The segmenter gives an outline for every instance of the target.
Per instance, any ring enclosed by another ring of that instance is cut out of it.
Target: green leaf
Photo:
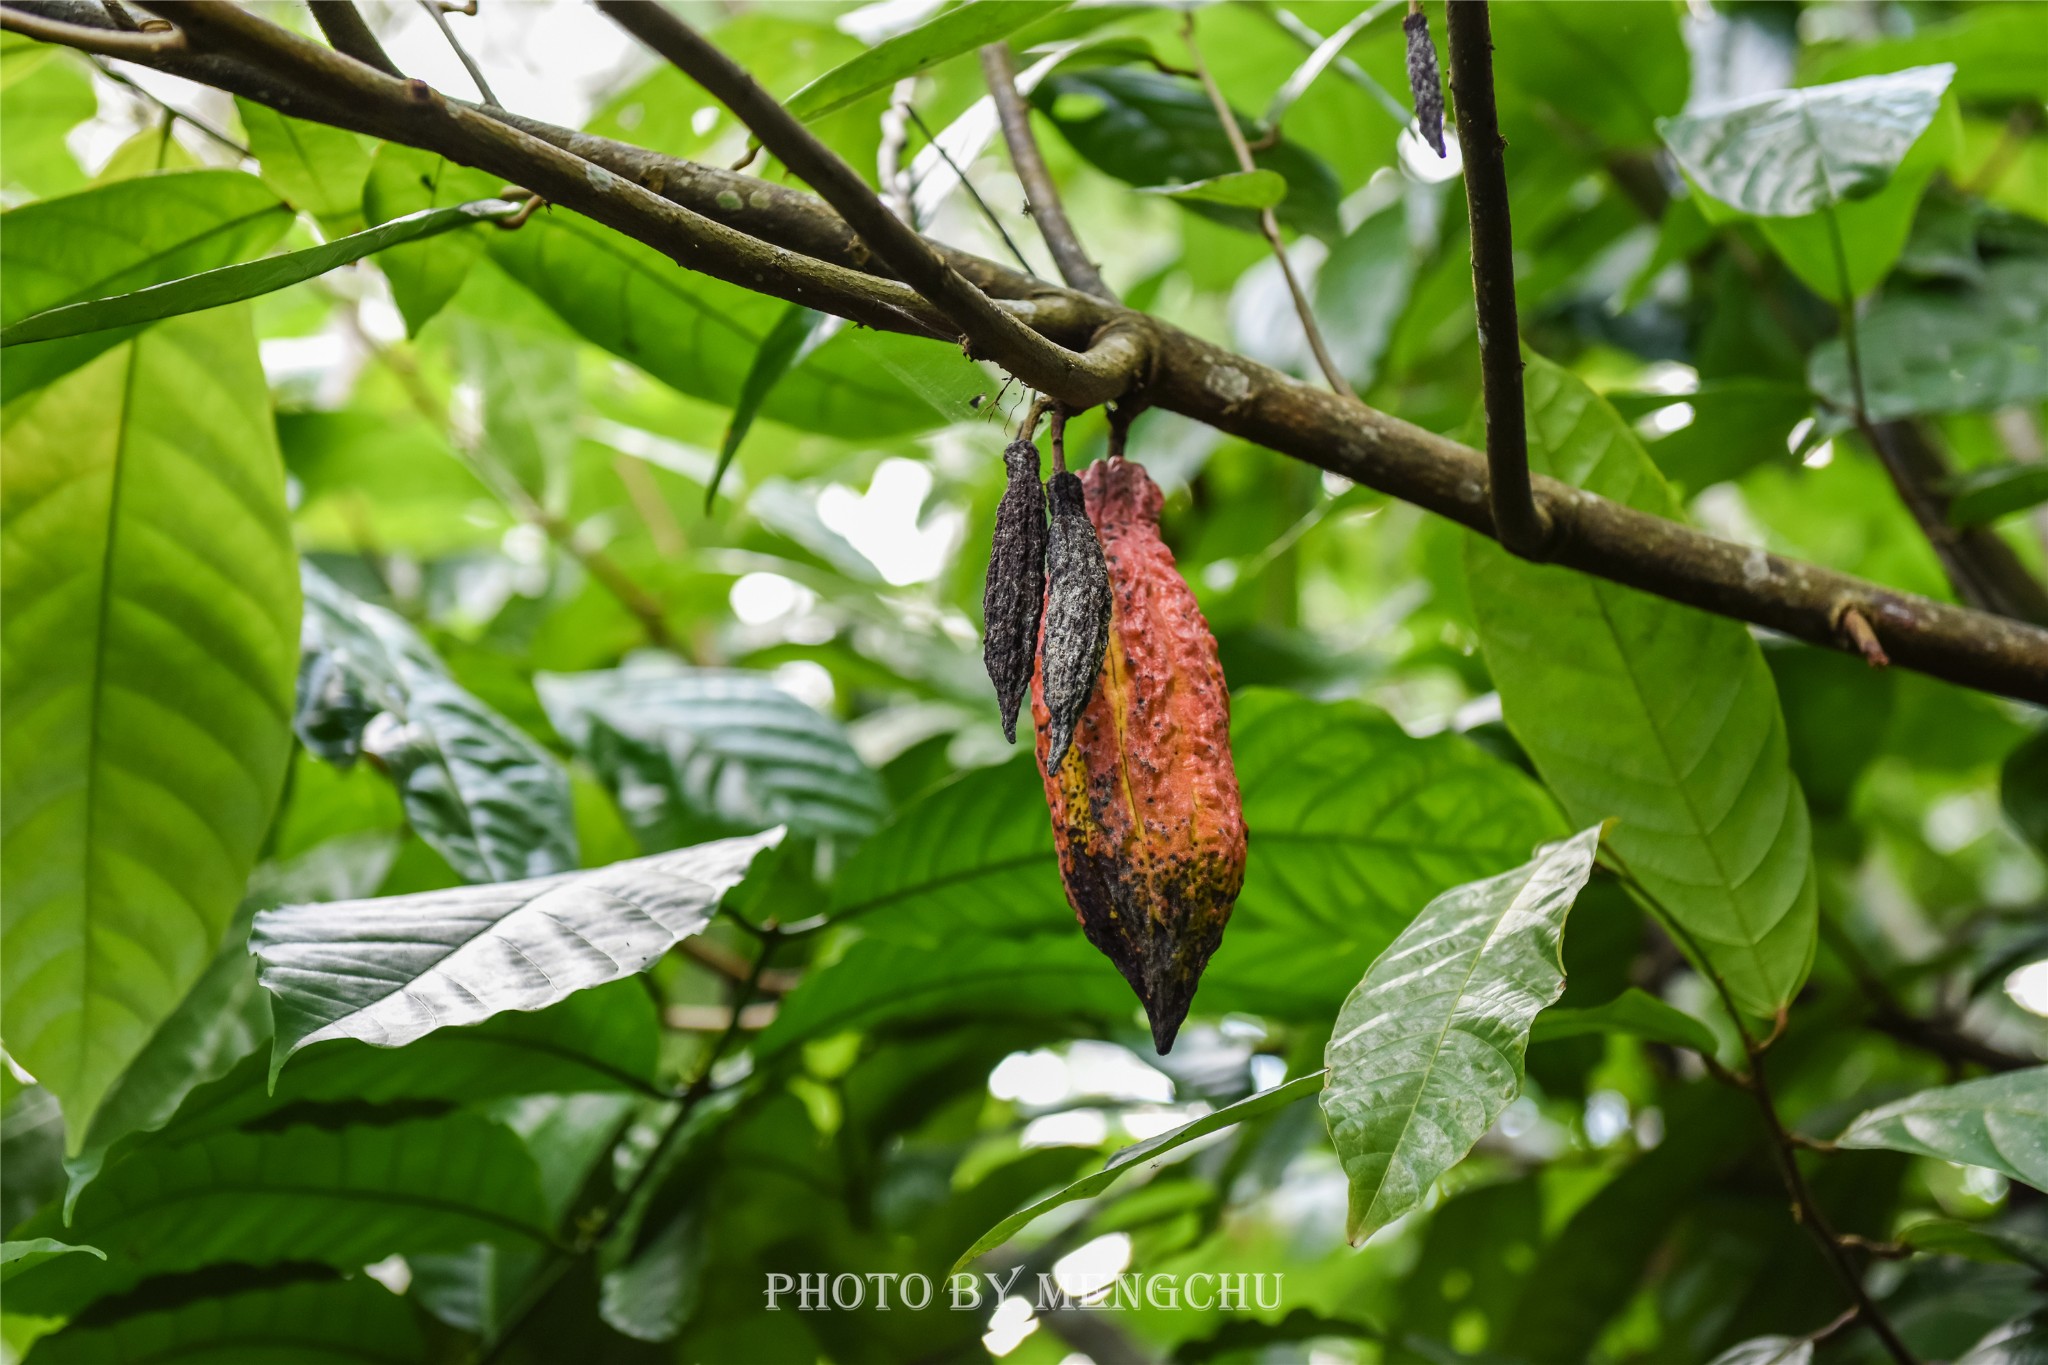
[[[511,213],[515,206],[488,200],[417,214],[311,248],[207,271],[131,292],[74,303],[30,315],[0,330],[0,346],[12,346],[118,328],[130,328],[176,315],[207,309],[264,295],[316,277],[390,247],[431,237]]]
[[[1951,525],[1964,528],[1989,524],[2048,502],[2048,463],[2018,463],[2014,462],[1979,469],[1957,479],[1951,490],[1947,518]]]
[[[1935,17],[1941,21],[1915,26],[1910,36],[1884,37],[1872,42],[1807,47],[1802,54],[1802,82],[1809,83],[1837,81],[1942,62],[1953,63],[1957,69],[1952,91],[1963,99],[1984,102],[2048,98],[2048,31],[2028,4],[1998,4],[1945,10]]]
[[[2048,1067],[2035,1067],[1927,1090],[1858,1115],[1836,1140],[1838,1147],[1896,1150],[1994,1170],[2037,1189],[2048,1188]]]
[[[1253,690],[1233,696],[1233,755],[1251,837],[1245,884],[1223,943],[1204,976],[1202,1002],[1207,1009],[1259,1011],[1291,1019],[1328,1019],[1379,956],[1430,899],[1449,888],[1516,867],[1540,844],[1568,833],[1549,798],[1524,775],[1456,734],[1412,738],[1388,715],[1362,703],[1319,703],[1277,692]],[[1041,830],[1046,825],[1041,798],[1034,813]],[[1063,900],[1048,906],[1064,914]]]
[[[779,1058],[804,1043],[852,1030],[872,1031],[890,1026],[950,1019],[1083,1019],[1098,1023],[1129,1018],[1133,1003],[1129,989],[1077,930],[1066,934],[1025,939],[966,939],[940,950],[872,940],[858,941],[832,966],[813,973],[783,1001],[774,1020],[755,1042],[755,1054],[765,1061]]]
[[[827,321],[827,315],[791,303],[762,342],[747,373],[718,454],[718,461],[705,493],[705,511],[709,513],[726,472],[767,396],[814,345]]]
[[[1708,1057],[1717,1052],[1716,1038],[1705,1022],[1636,987],[1629,987],[1613,999],[1599,1006],[1577,1009],[1552,1009],[1539,1016],[1531,1033],[1531,1040],[1539,1042],[1589,1034],[1621,1034],[1689,1049]]]
[[[2048,1240],[1996,1227],[1944,1219],[1933,1219],[1912,1224],[1900,1232],[1897,1241],[1918,1251],[1931,1254],[1961,1256],[1975,1261],[2019,1263],[2048,1274]]]
[[[198,170],[114,182],[55,199],[39,201],[0,215],[0,328],[63,305],[136,290],[254,256],[275,241],[292,223],[292,212],[257,178],[236,171]],[[9,355],[0,382],[8,402],[77,368],[127,338],[117,332],[36,345]]]
[[[33,1356],[38,1365],[169,1365],[174,1361],[260,1362],[264,1365],[392,1365],[421,1359],[426,1348],[408,1303],[367,1275],[350,1278],[326,1278],[199,1298],[174,1308],[119,1317],[107,1323],[80,1322],[38,1342]]]
[[[255,101],[237,96],[235,103],[262,179],[295,208],[314,217],[329,234],[348,233],[362,228],[363,186],[372,161],[359,135],[327,125],[291,118]]]
[[[498,179],[471,168],[456,165],[431,152],[387,142],[376,147],[362,190],[362,211],[368,223],[379,224],[422,211],[491,198],[502,188]],[[415,336],[455,295],[486,246],[480,234],[458,233],[396,247],[379,256],[378,267],[386,276],[410,336]]]
[[[1259,209],[1275,207],[1285,199],[1288,188],[1286,180],[1275,171],[1261,169],[1248,172],[1235,171],[1187,183],[1139,187],[1139,192],[1188,202],[1192,201],[1226,206]]]
[[[1063,1205],[1099,1194],[1141,1163],[1152,1161],[1201,1137],[1322,1092],[1327,1074],[1320,1071],[1288,1081],[1223,1107],[1176,1128],[1119,1150],[1107,1160],[1105,1167],[1012,1214],[983,1235],[954,1261],[952,1271],[957,1273],[985,1253],[1003,1244],[1041,1215]]]
[[[1431,902],[1380,957],[1341,1008],[1326,1054],[1330,1079],[1321,1101],[1350,1190],[1347,1236],[1354,1245],[1422,1203],[1434,1182],[1464,1157],[1520,1092],[1529,1029],[1538,1013],[1563,993],[1561,941],[1570,906],[1590,874],[1603,828],[1597,825],[1545,850],[1522,868],[1448,891]]]
[[[757,853],[780,842],[780,830],[593,869],[518,882],[340,903],[291,906],[258,913],[251,939],[262,982],[273,994],[276,1031],[272,1077],[295,1051],[328,1038],[351,1037],[379,1047],[401,1047],[439,1028],[478,1022],[504,1010],[539,1011],[576,991],[631,976],[651,965],[682,939],[703,930],[723,894],[739,882]]]
[[[105,1264],[71,1256],[23,1272],[8,1287],[9,1311],[64,1315],[151,1278],[225,1262],[262,1266],[284,1261],[316,1261],[352,1271],[389,1255],[456,1247],[482,1240],[544,1245],[551,1241],[533,1162],[512,1131],[472,1114],[453,1113],[434,1118],[328,1128],[303,1123],[268,1131],[227,1133],[180,1146],[146,1146],[102,1175],[78,1200],[69,1231],[106,1249]],[[60,1226],[59,1210],[46,1208],[22,1230],[39,1234]]]
[[[1067,0],[971,0],[888,39],[810,82],[784,101],[787,111],[800,121],[810,122],[944,61],[1000,40],[1033,22],[1067,7]]]
[[[68,132],[96,115],[97,102],[84,61],[63,49],[7,32],[0,40],[0,179],[11,198],[60,194],[81,187],[87,179],[65,143]]]
[[[300,610],[269,397],[246,313],[231,310],[168,322],[0,411],[7,456],[0,480],[0,528],[8,579],[0,684],[8,698],[0,738],[9,756],[0,788],[4,809],[4,1032],[10,1054],[63,1100],[73,1146],[82,1141],[103,1096],[214,958],[270,821],[290,752],[290,689]]]
[[[228,1072],[239,1060],[255,1052],[270,1034],[270,1010],[247,950],[250,909],[246,904],[211,964],[121,1075],[94,1116],[76,1155],[65,1163],[73,1196],[97,1175],[111,1147],[125,1135],[162,1129],[194,1089]]]
[[[1497,81],[1550,110],[1549,125],[1583,131],[1573,141],[1590,133],[1595,144],[1618,148],[1655,143],[1657,116],[1678,113],[1686,99],[1693,68],[1677,12],[1660,5],[1616,7],[1609,3],[1501,4],[1491,14]]]
[[[1774,92],[1745,98],[1699,113],[1659,120],[1658,131],[1693,182],[1723,204],[1759,217],[1798,217],[1872,195],[1884,185],[1934,119],[1957,68],[1946,63],[1822,86]]]
[[[578,866],[568,778],[558,759],[458,685],[412,627],[393,612],[353,597],[308,563],[302,564],[306,609],[295,728],[308,748],[328,761],[347,764],[360,752],[375,758],[396,782],[410,825],[469,882],[498,882],[559,872]]]
[[[1053,121],[1076,151],[1104,172],[1133,186],[1198,183],[1239,173],[1240,167],[1207,96],[1190,82],[1148,71],[1107,67],[1053,74],[1031,92],[1032,104]],[[1343,235],[1336,207],[1342,193],[1330,168],[1314,154],[1285,138],[1253,155],[1258,168],[1280,176],[1288,191],[1275,210],[1281,224],[1331,242]],[[1257,231],[1258,214],[1251,208],[1183,198],[1188,209],[1245,231]],[[1253,120],[1239,113],[1240,126],[1253,127]]]
[[[693,1209],[686,1209],[649,1240],[628,1263],[608,1271],[603,1275],[600,1308],[604,1321],[621,1334],[641,1341],[658,1342],[672,1340],[696,1310],[702,1297],[703,1269],[709,1250],[704,1219]]]
[[[2048,1356],[2048,1311],[2041,1311],[2016,1320],[1996,1329],[1956,1361],[1953,1365],[2040,1365]]]
[[[1869,416],[1877,422],[1920,414],[1987,410],[2039,402],[2048,395],[2048,260],[2037,256],[2007,256],[1989,264],[1982,288],[1891,290],[1857,323]],[[1808,366],[1813,391],[1841,410],[1854,411],[1854,401],[1843,344],[1838,338],[1816,346]]]
[[[1745,1011],[1766,1016],[1790,1000],[1807,974],[1817,938],[1817,910],[1808,812],[1790,765],[1785,727],[1768,667],[1745,626],[1599,579],[1518,559],[1474,535],[1465,543],[1466,578],[1489,670],[1500,691],[1507,723],[1574,822],[1617,818],[1608,846],[1664,909]],[[1677,502],[1625,424],[1574,375],[1532,356],[1526,372],[1531,468],[1657,516],[1678,518]]]
[[[1706,382],[1694,393],[1682,395],[1607,395],[1623,416],[1631,418],[1681,403],[1692,409],[1692,418],[1682,429],[1649,441],[1647,451],[1665,477],[1693,493],[1716,483],[1732,480],[1762,464],[1789,463],[1788,436],[1798,422],[1811,414],[1812,402],[1803,385],[1766,379],[1730,378]]]
[[[1758,1337],[1742,1343],[1714,1357],[1710,1365],[1811,1365],[1814,1349],[1811,1339],[1775,1336]]]
[[[635,364],[682,393],[728,407],[738,402],[754,357],[786,307],[778,300],[682,270],[661,253],[595,224],[567,215],[533,219],[516,232],[494,233],[488,246],[493,259],[587,340]],[[898,435],[972,417],[969,400],[991,389],[982,372],[953,347],[916,338],[845,328],[765,397],[759,415],[803,429],[855,440]]]
[[[0,1284],[10,1280],[15,1276],[54,1259],[75,1253],[87,1253],[102,1261],[106,1259],[105,1253],[93,1246],[66,1243],[49,1237],[37,1237],[20,1240],[10,1240],[0,1244]]]
[[[1417,268],[1405,206],[1392,206],[1370,217],[1334,245],[1316,277],[1313,289],[1315,309],[1328,345],[1344,374],[1362,391],[1370,389],[1378,377],[1380,363],[1410,300]]]
[[[2043,730],[2015,747],[2005,760],[2001,770],[2000,802],[2008,817],[2039,853],[2048,858],[2048,730]]]
[[[784,825],[802,836],[858,838],[874,832],[888,807],[880,780],[854,752],[841,725],[777,687],[766,673],[690,668],[662,655],[646,654],[615,670],[578,674],[538,674],[535,685],[554,728],[598,771],[644,848],[672,848],[711,837]]]

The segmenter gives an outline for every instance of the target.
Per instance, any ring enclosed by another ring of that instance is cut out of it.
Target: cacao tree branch
[[[146,31],[133,31],[104,27],[80,25],[46,17],[15,7],[0,7],[0,29],[43,41],[69,46],[81,51],[114,57],[144,57],[182,49],[186,44],[186,35],[174,28]]]
[[[1499,131],[1492,71],[1489,4],[1484,0],[1455,0],[1445,6],[1450,75],[1467,198],[1485,422],[1489,504],[1499,543],[1516,554],[1531,559],[1543,559],[1548,527],[1531,493],[1510,211],[1503,152],[1506,144]]]
[[[309,7],[316,22],[334,49],[389,75],[402,77],[403,73],[386,53],[351,0],[309,0]]]
[[[1960,598],[1981,609],[2048,626],[2048,593],[2001,537],[1988,527],[1957,528],[1948,521],[1949,496],[1942,489],[1954,473],[1947,459],[1920,424],[1909,420],[1862,424],[1862,433],[1887,471],[1901,499],[1929,541]]]
[[[951,334],[934,308],[895,281],[845,222],[817,199],[800,191],[506,113],[489,113],[400,80],[253,17],[242,18],[268,32],[238,48],[148,55],[140,63],[256,100],[285,113],[428,150],[524,186],[717,278],[889,330],[927,336]],[[1838,627],[1845,608],[1855,606],[1894,664],[1988,692],[2048,704],[2048,630],[1885,588],[1843,573],[1727,542],[1538,476],[1531,490],[1553,527],[1548,561],[1832,649],[1859,652]],[[1052,341],[1079,346],[1112,321],[1128,319],[1151,338],[1150,368],[1137,397],[1491,534],[1484,457],[1452,440],[1295,380],[1176,328],[960,251],[933,244],[952,268]],[[109,26],[103,9],[84,0],[19,0],[19,6],[88,28]]]
[[[1078,239],[1031,128],[1029,107],[1017,87],[1014,63],[1007,43],[997,42],[980,49],[980,61],[1013,166],[1024,189],[1028,209],[1060,273],[1067,285],[1108,302],[1117,301]]]
[[[418,0],[433,19],[447,43],[470,77],[487,108],[503,108],[489,85],[481,69],[454,31],[447,18],[447,11],[434,0]]]
[[[1114,324],[1084,353],[1072,352],[1032,330],[963,277],[913,229],[890,213],[867,183],[735,63],[667,9],[630,0],[596,0],[601,11],[724,103],[766,148],[826,199],[894,273],[943,314],[963,336],[971,354],[996,362],[1030,386],[1088,408],[1117,397],[1132,387],[1145,364],[1141,329]]]

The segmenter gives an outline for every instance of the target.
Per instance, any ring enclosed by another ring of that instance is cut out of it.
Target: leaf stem
[[[1313,356],[1331,390],[1342,397],[1355,399],[1355,395],[1329,352],[1311,306],[1288,255],[1273,208],[1259,209],[1259,225],[1281,270]],[[1249,174],[1259,169],[1231,107],[1203,59],[1195,39],[1193,12],[1183,17],[1182,36],[1191,58],[1191,64],[1211,103],[1242,172]]]
[[[482,71],[455,33],[447,18],[447,11],[433,0],[419,0],[420,6],[429,13],[475,85],[486,107],[496,109],[503,108],[488,83]]]

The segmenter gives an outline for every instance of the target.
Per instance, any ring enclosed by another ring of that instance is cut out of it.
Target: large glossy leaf
[[[785,102],[788,113],[804,122],[819,118],[908,77],[920,74],[939,63],[997,41],[1039,19],[1065,8],[1069,0],[970,0],[886,40],[803,86]]]
[[[1202,1003],[1207,1009],[1263,1011],[1289,1018],[1326,1019],[1424,904],[1445,889],[1503,871],[1527,860],[1538,844],[1568,833],[1552,802],[1526,776],[1457,735],[1410,738],[1390,716],[1360,703],[1317,703],[1275,692],[1251,691],[1233,698],[1233,750],[1250,838],[1246,882],[1223,943],[1204,977]]]
[[[1744,626],[1586,575],[1527,563],[1474,535],[1465,544],[1467,580],[1488,666],[1501,695],[1507,723],[1574,821],[1618,820],[1608,843],[1747,1011],[1766,1015],[1792,999],[1810,965],[1818,930],[1809,817],[1789,760],[1784,723],[1768,666]],[[1677,517],[1678,504],[1631,432],[1608,405],[1567,372],[1533,357],[1526,370],[1531,468],[1656,515]]]
[[[0,34],[0,180],[11,197],[55,195],[82,186],[86,177],[64,141],[71,129],[93,117],[98,106],[84,61],[75,53],[12,33]]]
[[[1943,62],[1954,63],[1958,69],[1952,89],[1961,98],[1993,102],[2048,97],[2048,36],[2031,5],[2021,3],[1949,8],[1936,16],[1941,22],[1914,25],[1911,33],[1877,39],[1809,46],[1802,54],[1802,82],[1829,82]]]
[[[246,947],[250,910],[245,906],[212,963],[121,1075],[94,1116],[77,1154],[65,1163],[73,1195],[96,1176],[112,1145],[128,1134],[160,1129],[194,1089],[228,1072],[237,1061],[254,1053],[270,1034],[270,1010]]]
[[[1590,875],[1602,831],[1597,825],[1549,849],[1521,868],[1446,892],[1424,908],[1374,965],[1343,1005],[1326,1052],[1330,1078],[1321,1102],[1350,1185],[1347,1235],[1354,1244],[1422,1203],[1435,1181],[1465,1156],[1521,1091],[1523,1058],[1534,1019],[1563,992],[1562,933],[1571,904]]]
[[[0,345],[8,347],[114,329],[130,329],[160,319],[250,299],[308,280],[393,246],[428,238],[509,214],[516,207],[496,200],[484,200],[412,215],[314,247],[207,271],[130,292],[100,297],[34,313],[0,330]]]
[[[185,1145],[148,1145],[105,1172],[78,1200],[67,1235],[103,1248],[108,1260],[69,1256],[22,1273],[8,1285],[9,1311],[62,1315],[152,1277],[227,1262],[261,1266],[283,1261],[317,1261],[350,1271],[389,1255],[459,1246],[482,1240],[544,1245],[550,1240],[534,1164],[512,1131],[478,1116],[459,1112],[433,1118],[329,1128],[299,1124],[267,1131],[226,1133]],[[22,1230],[34,1236],[61,1228],[59,1210],[45,1209]]]
[[[730,407],[738,401],[753,357],[785,307],[780,301],[686,271],[658,252],[592,223],[561,215],[531,220],[517,232],[492,234],[490,256],[588,340],[635,364],[685,394]],[[760,415],[803,429],[855,440],[897,435],[972,417],[969,400],[991,388],[982,372],[950,346],[894,334],[861,334],[845,328],[767,395]]]
[[[552,754],[456,683],[418,633],[396,613],[353,597],[308,563],[302,566],[306,605],[295,729],[309,749],[332,762],[348,763],[359,752],[369,754],[393,777],[412,827],[468,881],[497,882],[556,873],[578,865],[567,774]]]
[[[251,940],[263,984],[275,995],[276,1038],[272,1075],[298,1049],[331,1038],[353,1038],[381,1047],[400,1047],[443,1027],[479,1022],[504,1010],[539,1010],[578,990],[635,975],[706,924],[723,894],[739,882],[757,853],[780,842],[780,830],[583,871],[523,881],[361,901],[283,907],[258,914]]]
[[[493,197],[502,187],[498,179],[468,167],[458,166],[433,153],[389,142],[378,145],[362,188],[362,212],[369,223],[379,224],[429,209],[442,208]],[[378,257],[378,266],[388,280],[410,336],[415,335],[452,298],[485,248],[480,234],[457,233],[392,248]]]
[[[9,1052],[64,1101],[73,1146],[83,1138],[104,1093],[205,969],[222,940],[267,827],[289,756],[290,678],[299,607],[270,402],[246,312],[229,310],[167,322],[3,410],[0,431],[7,449],[0,512],[8,585],[4,640],[4,1029]]]
[[[1716,1037],[1703,1021],[1633,986],[1608,1002],[1587,1008],[1549,1010],[1538,1017],[1530,1035],[1533,1042],[1587,1035],[1626,1035],[1688,1049],[1709,1057],[1717,1051]]]
[[[800,988],[785,998],[774,1021],[756,1042],[755,1051],[763,1058],[776,1058],[803,1043],[854,1030],[870,1031],[895,1025],[952,1019],[982,1021],[1007,1018],[1082,1019],[1100,1022],[1125,1020],[1133,1013],[1130,992],[1075,929],[1069,933],[1023,939],[967,938],[942,949],[873,941],[857,942],[831,967],[809,974]]]
[[[2038,1311],[1997,1328],[1956,1361],[1954,1365],[2039,1365],[2048,1360],[2048,1311]]]
[[[2035,1067],[1928,1090],[1860,1114],[1836,1140],[1839,1146],[1896,1150],[1994,1170],[2038,1189],[2048,1188],[2048,1067]]]
[[[1052,74],[1031,92],[1032,103],[1052,120],[1075,150],[1101,170],[1134,186],[1146,187],[1206,181],[1241,170],[1208,97],[1193,82],[1132,68],[1103,67]],[[1254,153],[1256,167],[1282,176],[1287,192],[1274,211],[1282,224],[1332,242],[1343,234],[1336,207],[1341,193],[1331,169],[1314,154],[1284,139]],[[1181,202],[1192,211],[1245,230],[1257,230],[1257,210],[1184,197]],[[1238,114],[1241,126],[1253,126],[1250,117]]]
[[[651,653],[605,672],[537,675],[536,687],[554,728],[599,772],[644,848],[661,849],[780,824],[801,835],[857,837],[873,832],[888,807],[879,778],[854,754],[841,725],[777,687],[767,674],[735,670],[695,669]]]
[[[295,119],[247,98],[236,98],[236,107],[263,180],[297,209],[314,217],[329,234],[347,233],[362,227],[363,185],[370,168],[370,155],[358,135],[332,126]]]
[[[1327,1074],[1320,1071],[1288,1081],[1223,1107],[1180,1126],[1117,1151],[1106,1162],[1104,1168],[1070,1184],[1007,1217],[976,1240],[956,1260],[952,1269],[956,1272],[1009,1239],[1041,1215],[1063,1205],[1100,1194],[1122,1176],[1140,1166],[1201,1137],[1322,1092]]]
[[[1658,122],[1664,140],[1694,183],[1718,200],[1742,212],[1762,217],[1798,217],[1871,195],[1880,189],[1933,121],[1956,69],[1946,63],[1828,85],[1767,93]]]
[[[422,1359],[425,1345],[408,1302],[366,1275],[322,1278],[207,1297],[166,1310],[133,1314],[105,1323],[81,1322],[38,1342],[31,1358],[38,1365],[169,1365],[202,1360],[217,1365],[402,1365]]]
[[[275,241],[293,221],[291,211],[258,178],[238,172],[205,169],[118,181],[59,198],[26,205],[0,216],[0,327],[65,304],[136,290],[254,256]],[[110,332],[17,348],[8,355],[0,385],[9,401],[69,372],[126,338],[123,333]]]
[[[1989,264],[1981,287],[1891,290],[1857,323],[1865,392],[1870,417],[1880,422],[1919,414],[1990,410],[2042,401],[2048,394],[2048,260],[2037,256],[2010,256]],[[1814,348],[1808,378],[1814,391],[1845,412],[1855,409],[1844,344],[1837,338]]]

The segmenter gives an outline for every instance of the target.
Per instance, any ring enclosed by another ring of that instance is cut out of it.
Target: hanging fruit
[[[1038,452],[1027,431],[1004,450],[1008,484],[997,509],[984,595],[984,663],[998,699],[999,717],[1006,739],[1014,744],[1017,712],[1030,683],[1046,587],[1047,528],[1045,491],[1040,482]]]
[[[1078,480],[1088,523],[1098,535],[1110,589],[1110,628],[1099,674],[1066,748],[1052,701],[1073,678],[1062,662],[1087,643],[1065,641],[1057,606],[1048,609],[1034,700],[1039,756],[1066,893],[1089,940],[1115,963],[1145,1006],[1158,1053],[1169,1052],[1242,885],[1247,841],[1229,744],[1228,696],[1213,637],[1158,530],[1161,493],[1140,465],[1114,456],[1090,466]],[[1053,602],[1059,601],[1059,474],[1054,474]]]

